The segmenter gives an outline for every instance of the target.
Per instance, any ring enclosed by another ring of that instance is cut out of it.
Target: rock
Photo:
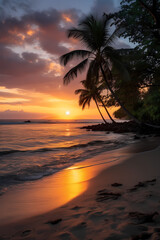
[[[84,129],[95,131],[103,131],[107,132],[124,133],[129,132],[138,133],[135,135],[135,139],[139,139],[139,137],[137,134],[143,135],[154,134],[157,136],[159,136],[160,134],[160,128],[156,128],[150,127],[146,125],[140,125],[133,121],[128,121],[124,122],[109,123],[103,124],[105,123],[95,125],[85,126],[81,128]]]
[[[135,141],[136,140],[140,139],[140,137],[136,135],[134,137]]]

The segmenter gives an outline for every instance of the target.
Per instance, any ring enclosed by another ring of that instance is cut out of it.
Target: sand
[[[160,154],[159,137],[148,141],[144,140],[126,148],[116,150],[99,155],[91,160],[84,161],[83,163],[77,164],[68,170],[70,174],[75,168],[77,172],[80,172],[82,177],[75,187],[85,186],[82,191],[78,192],[79,196],[73,199],[73,198],[52,211],[47,212],[43,214],[24,219],[20,221],[9,223],[2,222],[0,228],[0,239],[21,239],[34,240],[41,239],[45,240],[62,239],[93,239],[97,240],[102,239],[114,240],[127,239],[151,239],[153,240],[160,239]],[[110,158],[112,162],[105,164],[104,160]],[[95,163],[103,158],[103,162]],[[74,176],[78,177],[79,175]]]

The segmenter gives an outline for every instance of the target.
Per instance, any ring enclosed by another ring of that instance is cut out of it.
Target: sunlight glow
[[[36,32],[34,31],[31,29],[32,30],[28,30],[27,33],[28,36],[31,36]]]
[[[72,22],[72,19],[70,18],[71,17],[65,14],[62,15],[62,16],[65,21],[68,22]]]
[[[66,111],[66,115],[70,115],[70,111]]]

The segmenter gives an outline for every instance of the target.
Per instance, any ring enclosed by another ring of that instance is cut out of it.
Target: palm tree
[[[82,90],[86,90],[86,94],[88,91],[88,96],[92,96],[90,97],[93,98],[97,106],[97,102],[101,103],[105,110],[110,120],[114,123],[115,123],[115,122],[111,116],[103,101],[101,96],[101,92],[102,92],[104,88],[104,84],[99,84],[98,86],[97,82],[98,83],[96,78],[94,77],[93,76],[93,80],[92,84],[88,83],[87,80],[85,80],[81,81],[82,84],[84,88],[85,89],[80,89],[75,91],[75,94],[78,94],[83,92],[84,94],[84,91]],[[80,106],[82,105],[81,103]]]
[[[81,82],[84,87],[84,89],[79,89],[75,90],[75,94],[80,94],[79,99],[79,105],[82,106],[82,111],[86,106],[86,105],[90,106],[90,103],[92,99],[93,99],[102,118],[105,124],[107,123],[103,116],[103,115],[100,110],[98,103],[99,99],[100,100],[98,91],[96,87],[94,86],[91,88],[86,88],[86,80],[85,80],[81,81]]]
[[[85,49],[81,50],[75,50],[65,54],[60,57],[60,62],[65,66],[70,61],[75,58],[82,58],[83,60],[78,64],[72,68],[65,74],[64,79],[64,84],[67,84],[86,68],[88,64],[88,69],[86,79],[87,82],[92,82],[94,75],[98,79],[101,74],[105,82],[106,86],[110,91],[113,96],[120,106],[125,110],[128,115],[138,123],[140,123],[125,107],[124,105],[115,93],[111,86],[113,79],[111,70],[113,65],[121,70],[124,70],[119,57],[116,50],[115,51],[111,45],[117,33],[116,29],[111,35],[109,32],[109,28],[110,18],[105,15],[100,19],[95,18],[94,16],[90,15],[80,22],[77,28],[73,28],[68,31],[68,38],[72,37],[79,40],[86,46],[88,50]]]
[[[88,90],[97,100],[97,102],[100,102],[104,108],[108,116],[113,123],[115,123],[115,122],[111,116],[109,112],[102,99],[101,94],[101,93],[104,89],[104,85],[103,83],[98,84],[98,81],[96,77],[95,78],[94,76],[92,81],[90,85],[90,81],[88,84],[87,80],[85,80],[81,81],[82,84],[84,88]]]

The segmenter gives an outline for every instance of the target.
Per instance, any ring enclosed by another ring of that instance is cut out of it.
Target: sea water
[[[87,131],[86,129],[82,129],[83,126],[97,123],[100,121],[89,121],[85,122],[79,121],[37,121],[11,120],[9,121],[0,121],[0,195],[4,194],[12,185],[22,184],[27,181],[35,181],[37,180],[53,174],[78,162],[88,159],[101,153],[125,146],[127,144],[134,141],[132,134],[117,134],[113,133]]]

